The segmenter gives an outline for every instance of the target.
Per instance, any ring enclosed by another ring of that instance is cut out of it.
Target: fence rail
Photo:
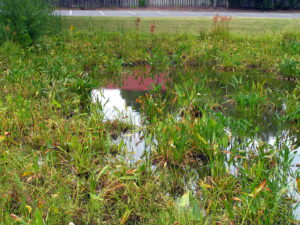
[[[228,0],[229,2],[229,7],[232,8],[246,8],[253,9],[299,9],[300,7],[300,0]]]
[[[49,0],[54,6],[58,7],[79,8],[87,8],[110,7],[181,7],[214,7],[214,1],[218,2],[217,7],[227,7],[227,0],[56,0]]]
[[[80,8],[88,8],[111,7],[168,7],[222,7],[231,8],[272,9],[300,9],[300,0],[47,0],[57,7]]]
[[[181,7],[212,7],[213,5],[213,1],[211,0],[148,0],[148,2],[146,4],[147,7],[172,7],[176,6]],[[226,6],[224,3],[224,5],[218,4],[218,6]],[[225,2],[224,0],[223,2]]]
[[[77,8],[90,8],[109,7],[139,7],[139,0],[47,0],[50,1],[54,6],[58,7]]]

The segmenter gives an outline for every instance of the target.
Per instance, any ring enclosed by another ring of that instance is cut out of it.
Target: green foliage
[[[299,60],[294,52],[289,49],[299,38],[299,34],[257,37],[229,36],[225,39],[217,38],[208,33],[200,39],[192,35],[157,34],[153,35],[131,33],[73,32],[42,38],[40,42],[28,48],[22,48],[12,42],[6,42],[0,48],[0,218],[2,224],[123,224],[292,224],[294,220],[292,195],[297,191],[288,187],[295,179],[295,174],[290,168],[293,150],[300,145],[295,142],[291,143],[288,132],[293,137],[299,134],[299,80],[288,81],[278,76],[276,66],[284,54],[287,59]],[[136,129],[128,124],[118,121],[103,121],[98,105],[90,103],[91,90],[115,81],[121,82],[120,74],[132,74],[150,76],[164,72],[170,80],[164,94],[160,86],[156,86],[146,97],[137,99],[143,109],[142,126]],[[113,137],[127,138],[141,131],[140,140],[134,140],[133,146],[140,145],[146,156],[135,161],[128,160],[132,154],[124,143],[117,143]],[[259,130],[278,123],[285,131],[276,133],[277,128],[268,139],[277,140],[273,143],[267,143],[260,137]],[[146,62],[146,67],[127,67],[137,62]],[[286,103],[286,110],[281,109],[282,102]]]
[[[147,0],[139,0],[139,7],[146,7]]]
[[[289,0],[289,7],[292,8],[297,8],[299,4],[297,0]]]
[[[196,221],[200,223],[202,221],[203,213],[204,215],[204,210],[200,208],[196,198],[195,198],[191,192],[188,191],[182,195],[179,200],[177,204],[178,209],[179,213],[179,217],[185,218],[187,220],[193,221],[195,222]]]
[[[242,1],[240,0],[228,0],[229,6],[231,8],[237,8],[241,7]]]
[[[293,93],[289,96],[287,103],[287,106],[286,113],[283,118],[287,121],[293,124],[294,125],[292,128],[298,136],[299,138],[300,134],[300,86],[298,83],[298,86],[294,89]]]
[[[300,40],[297,34],[292,32],[284,32],[282,35],[280,42],[281,45],[284,52],[287,53],[291,54],[296,55],[299,53],[300,49]]]
[[[17,42],[23,46],[28,46],[32,44],[38,40],[41,36],[59,31],[60,27],[60,20],[58,16],[51,15],[53,11],[50,6],[48,1],[44,0],[0,0],[0,43],[7,40],[11,40]]]
[[[251,0],[247,1],[237,0],[229,0],[229,7],[232,8],[253,8],[262,10],[281,9],[294,9],[298,8],[298,1],[296,0]]]
[[[279,73],[284,76],[288,78],[299,78],[300,76],[300,62],[296,59],[292,57],[291,58],[287,57],[286,57],[284,58],[283,58],[279,65]]]
[[[265,10],[273,9],[274,7],[273,5],[273,1],[271,0],[255,0],[255,8]]]

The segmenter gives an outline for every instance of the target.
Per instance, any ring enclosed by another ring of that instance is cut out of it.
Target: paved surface
[[[233,12],[203,11],[174,11],[144,10],[87,10],[57,10],[56,13],[61,15],[68,16],[102,16],[125,17],[130,17],[134,16],[134,17],[138,16],[143,17],[212,17],[217,14],[221,16],[243,17],[254,18],[300,18],[300,13],[291,13],[277,12],[279,13],[273,12],[237,12],[233,11]]]

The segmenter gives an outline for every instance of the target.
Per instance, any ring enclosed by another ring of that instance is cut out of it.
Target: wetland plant
[[[223,16],[219,16],[218,14],[213,17],[213,21],[211,30],[211,34],[218,37],[222,37],[223,38],[228,36],[229,34],[229,26],[230,22],[232,19],[232,17]]]
[[[21,45],[26,46],[32,45],[35,42],[42,36],[47,34],[56,33],[60,30],[61,21],[59,16],[53,15],[53,10],[48,1],[44,0],[13,0],[15,1],[7,0],[0,0],[0,43],[9,40],[15,41]]]
[[[139,33],[75,32],[42,38],[42,42],[29,48],[21,48],[13,42],[6,42],[0,48],[0,224],[7,224],[116,224],[296,224],[294,211],[295,203],[293,197],[298,191],[295,185],[299,174],[290,166],[299,141],[290,142],[284,133],[289,133],[295,140],[299,131],[299,82],[296,78],[293,82],[279,80],[275,70],[263,71],[279,63],[285,50],[287,58],[298,60],[294,53],[275,44],[282,40],[281,36],[245,38],[230,36],[226,39],[215,39],[210,33],[200,39],[192,35],[145,34]],[[147,62],[146,73],[136,73],[137,76],[150,76],[154,70],[166,71],[172,79],[164,94],[158,85],[145,96],[138,99],[142,109],[142,131],[146,145],[152,145],[145,158],[140,158],[133,162],[127,160],[130,153],[124,143],[120,144],[115,140],[129,134],[136,128],[121,120],[103,121],[100,105],[90,103],[90,90],[105,86],[107,82],[120,81],[122,74],[135,73],[137,62]],[[269,112],[288,131],[277,129],[267,141],[260,138],[260,132],[268,123],[263,116],[264,112]],[[224,72],[226,65],[233,65],[229,60],[236,63],[235,71]],[[285,112],[276,112],[283,102],[287,105]],[[292,36],[285,39],[286,44],[297,42]],[[234,112],[227,110],[232,107]]]

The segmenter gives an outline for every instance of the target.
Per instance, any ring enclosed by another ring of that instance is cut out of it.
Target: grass
[[[290,166],[295,148],[299,146],[299,63],[300,34],[292,32],[259,35],[254,37],[241,35],[221,29],[198,33],[198,18],[193,31],[198,34],[161,34],[142,32],[152,21],[138,32],[121,28],[108,33],[113,27],[104,17],[102,31],[90,31],[81,20],[79,25],[74,22],[80,18],[67,19],[66,29],[71,25],[77,27],[76,31],[67,29],[59,35],[45,37],[35,45],[24,49],[13,42],[5,42],[0,49],[0,224],[109,224],[298,224],[293,214],[294,204],[293,195],[298,192],[299,172],[292,170]],[[110,82],[119,82],[123,74],[133,74],[146,64],[149,77],[164,71],[172,81],[163,95],[158,87],[138,99],[143,117],[142,131],[146,142],[151,148],[146,157],[131,164],[127,159],[127,149],[113,141],[126,132],[133,132],[137,128],[120,121],[104,121],[100,105],[91,103],[91,91]],[[264,130],[274,126],[281,127],[275,131],[276,141],[272,144],[260,137]],[[133,17],[122,21],[136,29]],[[86,18],[88,24],[99,21]],[[207,19],[207,30],[211,22]],[[161,29],[157,22],[157,30]]]
[[[300,19],[274,19],[264,18],[260,19],[256,18],[233,18],[230,24],[230,30],[236,33],[241,34],[258,35],[279,33],[284,31],[297,30],[300,24]],[[140,31],[148,33],[150,32],[150,27],[152,23],[156,23],[156,31],[159,33],[198,33],[201,31],[207,31],[211,29],[212,23],[211,18],[183,18],[141,18],[140,27]],[[135,18],[133,17],[65,17],[65,29],[69,29],[72,24],[77,30],[100,31],[118,32],[127,31],[136,31]]]

